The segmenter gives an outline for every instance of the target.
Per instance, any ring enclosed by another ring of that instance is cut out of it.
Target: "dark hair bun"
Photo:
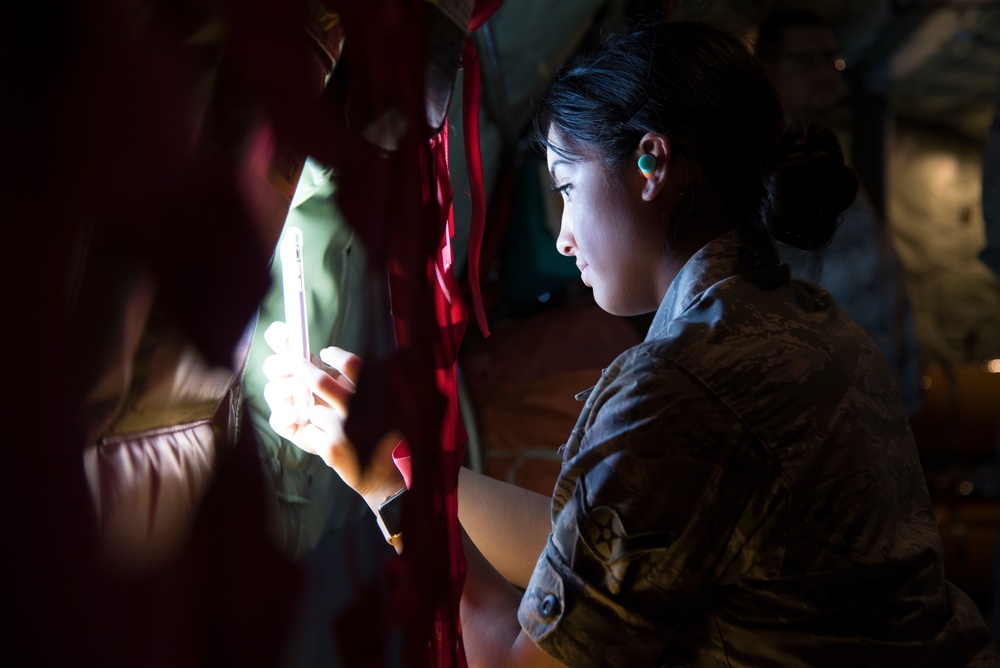
[[[827,244],[835,231],[841,215],[855,200],[859,185],[855,171],[846,164],[839,141],[833,132],[820,126],[811,126],[805,130],[789,130],[776,148],[763,176],[764,192],[761,217],[773,237],[783,243],[805,250],[815,250]]]

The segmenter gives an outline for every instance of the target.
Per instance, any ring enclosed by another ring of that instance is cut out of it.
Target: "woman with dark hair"
[[[561,450],[563,467],[551,500],[463,470],[458,485],[468,567],[461,611],[467,657],[474,666],[648,666],[997,665],[991,637],[974,603],[944,580],[940,541],[908,422],[888,367],[870,340],[820,288],[791,280],[772,239],[812,250],[826,243],[858,187],[834,136],[821,130],[787,132],[775,93],[743,42],[705,24],[655,23],[608,41],[597,54],[557,78],[537,116],[537,137],[545,148],[554,189],[562,194],[565,206],[557,248],[574,258],[600,307],[619,316],[656,312],[645,341],[614,359],[587,395],[578,423]],[[273,428],[302,447],[323,457],[370,504],[392,543],[402,550],[401,539],[386,525],[385,500],[404,488],[401,476],[385,458],[362,471],[341,427],[352,389],[337,373],[276,355],[267,361]],[[299,425],[288,399],[304,382],[313,389],[317,405]],[[342,350],[326,350],[324,360],[353,382],[361,360]],[[283,328],[279,322],[267,334],[276,351],[283,349]]]

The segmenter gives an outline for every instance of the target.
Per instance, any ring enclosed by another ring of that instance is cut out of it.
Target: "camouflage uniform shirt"
[[[991,636],[973,602],[943,579],[941,543],[907,419],[887,365],[870,340],[820,288],[792,280],[772,248],[751,251],[734,231],[710,243],[693,256],[671,284],[644,342],[617,357],[590,392],[574,431],[562,450],[563,464],[552,502],[553,529],[517,613],[522,627],[547,652],[571,666],[841,666],[996,665]]]

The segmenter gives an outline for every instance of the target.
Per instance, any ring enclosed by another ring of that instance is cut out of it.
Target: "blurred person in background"
[[[789,264],[795,277],[813,282],[828,290],[847,313],[874,341],[889,362],[908,414],[913,416],[923,403],[924,394],[920,385],[921,367],[911,303],[903,268],[889,238],[886,222],[879,219],[862,187],[855,202],[845,212],[841,223],[829,245],[817,253],[806,254],[785,244],[778,244],[782,259]],[[809,10],[788,9],[775,11],[761,22],[754,52],[779,94],[788,122],[798,126],[823,125],[838,132],[846,98],[837,37],[832,22]]]

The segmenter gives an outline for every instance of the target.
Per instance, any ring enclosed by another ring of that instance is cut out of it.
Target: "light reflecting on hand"
[[[311,361],[287,354],[287,326],[281,321],[272,323],[264,333],[265,340],[275,353],[264,360],[262,368],[268,381],[264,387],[264,398],[271,411],[269,422],[275,432],[306,452],[320,456],[350,486],[363,495],[372,489],[394,484],[399,476],[388,454],[400,438],[398,434],[386,433],[378,448],[385,451],[384,457],[374,457],[372,470],[362,472],[355,448],[344,433],[344,426],[363,366],[361,358],[348,351],[335,347],[324,348],[318,356],[311,354]],[[313,403],[303,416],[292,399],[305,388],[313,394]]]

